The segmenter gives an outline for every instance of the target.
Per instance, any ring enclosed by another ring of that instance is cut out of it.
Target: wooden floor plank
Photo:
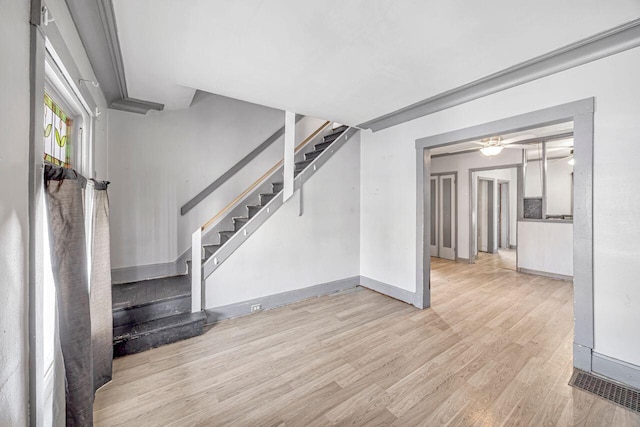
[[[94,408],[95,426],[218,425],[303,426],[318,425],[425,426],[438,425],[595,425],[640,426],[640,415],[567,385],[572,372],[573,300],[572,283],[515,272],[514,250],[481,255],[474,266],[432,258],[432,308],[423,310],[363,288],[304,301],[292,305],[218,323],[202,336],[115,360],[113,381],[98,391]]]

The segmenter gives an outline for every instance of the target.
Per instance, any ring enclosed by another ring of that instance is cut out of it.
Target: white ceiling
[[[130,97],[162,103],[169,109],[187,108],[197,89],[290,111],[356,125],[624,23],[640,16],[640,2],[636,0],[547,0],[525,1],[501,0],[482,1],[384,0],[283,0],[275,1],[253,0],[113,0]]]

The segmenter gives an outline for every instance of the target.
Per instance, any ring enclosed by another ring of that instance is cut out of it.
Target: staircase
[[[233,230],[223,230],[218,232],[219,237],[217,243],[213,244],[203,244],[202,259],[202,265],[218,252],[229,240],[234,235],[242,230],[251,218],[252,218],[283,190],[283,182],[271,182],[271,193],[261,193],[258,197],[258,204],[246,205],[246,216],[236,217],[232,218]],[[295,163],[294,177],[298,176],[307,167],[341,135],[349,128],[343,125],[334,129],[330,134],[324,136],[321,142],[314,145],[314,150],[306,153],[303,160]],[[188,269],[188,274],[191,274],[192,261],[187,261]]]
[[[204,312],[191,313],[191,279],[186,275],[176,276],[130,283],[112,285],[113,339],[114,356],[118,357],[139,352],[202,334],[206,317]]]
[[[152,348],[200,335],[204,332],[206,317],[204,311],[192,312],[192,293],[193,285],[191,277],[192,262],[187,260],[187,274],[123,284],[115,284],[112,288],[113,310],[113,345],[115,357],[136,353]],[[230,216],[231,221],[220,222],[230,224],[232,229],[217,231],[218,238],[216,244],[202,244],[202,267],[213,257],[217,256],[222,260],[220,253],[225,250],[229,253],[229,242],[235,234],[244,231],[242,235],[247,236],[247,224],[266,207],[283,189],[283,182],[275,181],[270,183],[270,192],[257,194],[257,204],[245,204],[246,216]],[[303,172],[349,128],[341,125],[322,137],[322,141],[313,146],[313,150],[305,153],[303,159],[295,163],[294,177]],[[250,194],[243,202],[253,199]],[[215,264],[219,264],[219,260],[214,258]],[[242,244],[235,242],[235,246]]]

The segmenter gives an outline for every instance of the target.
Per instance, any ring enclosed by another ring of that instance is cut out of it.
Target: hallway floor
[[[298,426],[340,424],[359,425],[591,425],[640,426],[639,415],[567,385],[572,372],[571,349],[573,329],[572,284],[514,272],[482,258],[474,266],[433,258],[432,285],[433,309],[422,310],[363,288],[311,300],[217,324],[203,336],[114,360],[114,380],[97,392],[94,417],[96,426],[119,425],[154,426],[215,425]]]
[[[479,252],[477,262],[488,265],[494,266],[494,267],[507,269],[515,271],[517,270],[517,253],[515,249],[500,249],[497,253],[493,254],[485,252]]]

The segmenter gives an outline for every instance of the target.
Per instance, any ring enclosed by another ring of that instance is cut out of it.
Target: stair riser
[[[343,132],[338,132],[340,133],[331,134],[324,137],[323,138],[323,142],[332,142],[339,137],[342,133]]]
[[[283,190],[283,183],[273,183],[272,186],[272,191],[273,193],[277,193]]]
[[[231,236],[227,234],[223,234],[219,233],[220,239],[220,245],[222,245],[228,241],[231,237]]]
[[[260,194],[260,203],[263,207],[265,205],[271,200],[275,197],[275,194]]]
[[[306,168],[311,162],[311,160],[304,160],[306,161],[296,162],[295,165],[295,170],[302,170]]]
[[[333,142],[325,142],[321,143],[314,145],[314,149],[317,150],[323,150],[327,148]]]
[[[260,209],[259,207],[255,207],[251,206],[253,207],[248,207],[248,217],[251,218],[258,212],[260,211]]]
[[[305,154],[305,160],[312,160],[318,157],[322,152],[323,151],[314,151]]]
[[[166,317],[177,314],[188,313],[191,308],[191,296],[187,296],[155,303],[139,307],[135,307],[122,310],[117,310],[113,311],[113,324],[114,328],[135,323],[141,323]]]
[[[204,258],[208,258],[209,257],[215,253],[216,253],[219,248],[217,249],[213,249],[205,248],[204,251]]]
[[[245,224],[246,226],[247,221],[238,221],[234,220],[234,229],[235,231],[239,231]]]
[[[176,327],[155,332],[142,336],[121,341],[113,344],[114,357],[121,357],[126,355],[138,353],[146,350],[200,335],[203,333],[203,320],[189,324],[176,326]]]

